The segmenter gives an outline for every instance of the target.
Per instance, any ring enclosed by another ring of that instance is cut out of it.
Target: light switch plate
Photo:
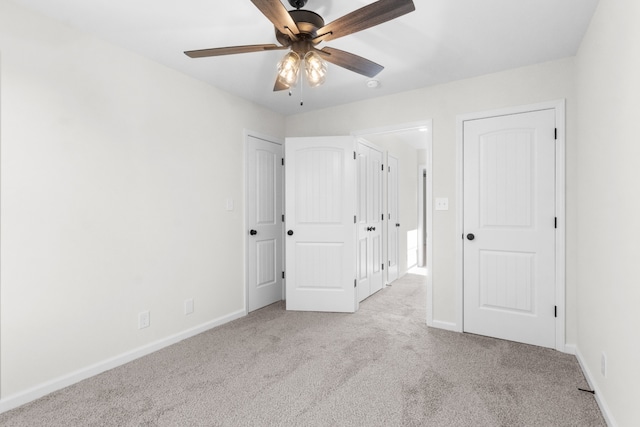
[[[225,207],[227,211],[233,211],[234,209],[234,200],[230,198],[226,199]]]
[[[444,211],[448,210],[448,198],[436,198],[435,209],[437,210]]]

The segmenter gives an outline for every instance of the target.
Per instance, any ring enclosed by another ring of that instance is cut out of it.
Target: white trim
[[[425,215],[425,209],[424,205],[425,199],[425,185],[427,169],[426,164],[420,164],[418,167],[418,181],[417,185],[418,191],[418,230],[417,267],[426,267],[425,251],[426,253],[426,240],[424,236],[426,225],[426,221],[424,221]]]
[[[244,128],[243,133],[243,191],[243,218],[244,230],[249,230],[248,217],[248,208],[249,204],[247,187],[248,183],[248,172],[247,168],[248,160],[248,153],[247,146],[249,137],[253,137],[264,141],[282,146],[282,155],[284,160],[284,140]],[[244,284],[244,308],[248,313],[249,307],[249,270],[248,253],[249,235],[243,232],[243,261],[244,265],[243,272],[244,276],[243,280]],[[284,238],[284,225],[283,223],[282,248],[282,271],[285,271],[285,245],[286,241]],[[285,204],[284,183],[285,175],[283,169],[282,180],[282,212],[284,213]],[[282,279],[282,300],[285,300],[285,279]]]
[[[575,351],[575,355],[590,388],[595,392],[594,396],[597,403],[608,426],[611,427],[616,427],[618,426],[610,410],[603,397],[603,395],[597,384],[593,379],[593,376],[586,363],[579,349],[574,346]],[[565,345],[565,348],[571,346]]]
[[[433,184],[432,151],[432,136],[429,135],[428,141],[426,170],[427,172],[427,186],[426,190],[427,204],[426,208],[427,212],[426,216],[427,240],[426,245],[427,257],[426,264],[427,270],[426,291],[427,303],[427,325],[434,327],[433,308],[433,276],[432,271],[434,270],[433,259]],[[432,135],[433,131],[429,131],[430,135]]]
[[[558,309],[556,325],[556,350],[565,352],[566,343],[565,330],[566,314],[565,286],[566,268],[565,262],[566,216],[565,204],[566,186],[565,168],[566,168],[565,158],[566,154],[566,132],[565,115],[566,101],[563,99],[555,102],[555,106],[557,137],[556,142],[556,215],[557,219],[556,240],[556,293],[555,298]]]
[[[573,355],[575,356],[577,350],[575,344],[565,344],[564,349],[564,353],[568,354]]]
[[[558,220],[556,234],[556,286],[555,297],[558,310],[558,316],[556,320],[555,347],[558,351],[566,352],[565,337],[566,309],[565,292],[566,288],[565,277],[565,237],[566,233],[565,218],[565,142],[565,99],[553,101],[489,111],[465,114],[456,116],[456,211],[456,284],[456,327],[459,332],[463,332],[463,246],[462,242],[463,226],[463,153],[462,149],[463,139],[463,126],[465,121],[551,109],[555,110],[556,122],[556,127],[558,131],[556,146],[556,214]]]
[[[380,127],[360,130],[351,132],[351,135],[358,137],[362,137],[366,138],[366,135],[379,135],[398,132],[402,131],[406,131],[424,129],[428,129],[428,133],[432,136],[432,119],[427,119],[427,120],[394,125]]]
[[[448,322],[438,322],[433,320],[433,277],[432,273],[433,269],[433,243],[432,239],[433,233],[433,208],[432,204],[433,196],[433,188],[432,184],[433,180],[432,166],[433,146],[433,119],[426,119],[428,120],[361,130],[351,132],[352,136],[366,138],[367,135],[394,133],[403,131],[427,129],[426,145],[427,157],[426,168],[427,166],[427,268],[426,285],[427,289],[426,296],[426,307],[427,315],[426,322],[428,326],[439,327],[434,325],[434,321],[444,326],[443,329],[447,329]],[[400,279],[406,272],[402,275],[398,274]]]
[[[246,316],[246,311],[242,309],[192,328],[156,341],[73,372],[46,382],[19,393],[7,397],[0,400],[0,414],[35,400],[51,393],[132,361],[209,330],[242,317]]]
[[[457,326],[455,323],[451,322],[436,320],[432,320],[430,325],[429,326],[434,328],[446,330],[454,332],[460,332],[457,330]]]

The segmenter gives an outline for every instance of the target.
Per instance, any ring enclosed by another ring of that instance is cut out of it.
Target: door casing
[[[456,125],[456,185],[457,189],[456,202],[456,292],[455,322],[450,322],[433,320],[431,326],[462,332],[464,323],[463,276],[464,263],[463,258],[463,215],[464,211],[463,200],[463,129],[465,121],[550,109],[555,110],[557,131],[556,148],[556,202],[557,228],[555,242],[556,253],[555,292],[555,299],[557,307],[556,330],[556,350],[566,352],[565,339],[566,308],[565,295],[566,284],[565,279],[565,236],[566,230],[565,219],[566,215],[565,206],[565,154],[566,148],[565,99],[489,111],[465,114],[457,116]]]

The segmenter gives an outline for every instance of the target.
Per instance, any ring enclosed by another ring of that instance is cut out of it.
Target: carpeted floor
[[[587,385],[575,358],[552,350],[472,335],[426,328],[424,277],[408,275],[363,302],[357,314],[337,314],[286,312],[281,302],[252,313],[248,316],[62,390],[0,416],[1,426],[409,426],[606,426],[593,397],[577,389]]]

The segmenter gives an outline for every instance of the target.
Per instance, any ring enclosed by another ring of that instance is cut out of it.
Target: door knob
[[[400,224],[398,223],[395,224],[396,227],[400,227]]]
[[[375,227],[371,227],[371,231],[375,231],[377,229]]]
[[[467,235],[467,239],[471,241],[475,239],[475,238],[474,234],[470,233],[468,234]]]
[[[288,230],[287,233],[290,237],[291,236],[294,234],[293,230]]]
[[[252,236],[257,234],[257,231],[253,229],[251,230],[250,230],[249,234],[252,235]]]
[[[367,230],[368,231],[372,231],[372,227],[367,227],[366,231]]]

